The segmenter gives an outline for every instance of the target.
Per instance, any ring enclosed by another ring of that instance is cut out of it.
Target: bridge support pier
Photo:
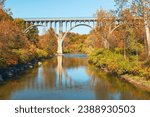
[[[62,55],[63,53],[63,39],[62,38],[58,38],[57,43],[58,43],[57,52],[58,55]]]
[[[57,39],[57,53],[58,55],[62,55],[63,53],[63,43],[65,36],[66,38],[67,33],[71,31],[73,29],[79,26],[86,26],[91,28],[92,30],[94,27],[94,25],[97,19],[95,18],[57,18],[53,19],[55,18],[49,19],[51,18],[45,19],[38,19],[34,18],[36,19],[24,19],[26,23],[26,26],[28,26],[27,23],[29,23],[29,27],[24,30],[24,33],[26,33],[34,27],[37,26],[43,26],[45,25],[43,24],[50,25],[50,28],[53,28],[55,32]],[[66,30],[63,32],[63,28],[66,28]],[[91,24],[93,21],[93,26],[91,26],[90,22]],[[67,30],[68,27],[70,29],[68,30]],[[70,26],[68,25],[69,23],[70,25]]]
[[[57,47],[58,45],[57,49],[57,53],[58,55],[62,55],[63,53],[63,22],[61,20],[59,23],[59,30],[58,41],[57,39],[58,44]]]

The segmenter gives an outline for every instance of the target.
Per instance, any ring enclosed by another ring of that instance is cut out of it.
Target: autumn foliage
[[[138,76],[143,77],[148,79],[150,78],[150,74],[149,59],[147,55],[148,51],[147,47],[148,45],[146,37],[146,35],[144,27],[144,19],[135,15],[131,12],[131,9],[124,9],[120,14],[119,20],[113,13],[103,10],[99,10],[97,14],[97,19],[96,36],[95,40],[100,40],[96,42],[99,44],[99,47],[93,47],[94,49],[90,55],[89,56],[89,62],[100,68],[105,69],[120,76],[120,75],[129,74],[134,76]],[[106,21],[107,16],[109,16],[110,20]]]
[[[44,57],[48,57],[53,52],[50,52],[43,47],[41,47],[41,41],[39,41],[39,38],[37,29],[32,29],[30,33],[24,34],[23,31],[25,28],[25,24],[23,20],[21,19],[14,19],[6,13],[1,9],[0,12],[0,68],[5,67],[22,63],[26,63],[32,60]],[[49,46],[47,41],[43,39],[42,42],[43,46],[47,47]]]

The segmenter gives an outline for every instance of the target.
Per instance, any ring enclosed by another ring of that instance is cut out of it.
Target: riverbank
[[[19,64],[7,67],[8,68],[0,68],[0,83],[1,83],[10,79],[16,75],[18,75],[24,73],[26,70],[31,69],[34,67],[42,64],[42,61],[46,60],[44,59],[49,59],[47,58],[37,58],[39,59],[35,59],[30,61],[26,63]],[[48,58],[52,58],[54,56],[51,56]]]
[[[113,74],[108,74],[103,71],[98,70],[92,65],[91,67],[87,62],[87,58],[82,55],[66,54],[62,57],[63,59],[62,61],[61,56],[57,56],[50,59],[44,60],[41,67],[36,67],[30,70],[28,70],[24,73],[20,75],[17,75],[17,79],[14,79],[7,82],[5,82],[1,85],[0,86],[0,99],[15,100],[22,100],[20,99],[29,100],[67,100],[65,99],[74,100],[139,100],[143,99],[148,100],[150,99],[150,93],[144,91],[134,87],[128,83],[124,82],[119,79]]]
[[[150,93],[150,80],[146,80],[146,78],[137,76],[130,75],[126,74],[127,75],[122,75],[120,78],[120,79],[128,82],[137,87],[146,91],[149,91]]]
[[[121,54],[116,52],[111,52],[110,50],[102,49],[98,49],[89,55],[89,57],[88,62],[92,64],[96,67],[100,69],[105,69],[105,71],[115,74],[120,78],[120,77],[125,80],[134,85],[143,89],[150,91],[150,61],[149,59],[144,61],[139,61],[137,57],[135,56],[130,57],[126,58]]]

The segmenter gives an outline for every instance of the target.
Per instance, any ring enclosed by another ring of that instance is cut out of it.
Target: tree
[[[23,32],[25,30],[26,26],[26,24],[24,20],[20,18],[16,18],[15,20],[14,18],[14,22],[19,28],[20,26],[21,31]]]
[[[115,22],[116,20],[112,12],[111,11],[107,12],[107,11],[101,9],[101,11],[100,9],[97,13],[97,22],[96,33],[98,37],[101,41],[101,46],[108,49],[110,48],[110,43],[109,41],[111,37],[110,36],[112,33],[118,26],[116,28],[116,22]]]
[[[4,9],[5,6],[4,5],[6,1],[7,0],[0,0],[0,9],[5,11],[5,12],[11,16],[13,14],[10,8]]]
[[[87,50],[86,47],[87,46],[89,45],[87,41],[87,35],[85,34],[82,35],[77,33],[71,32],[69,32],[66,36],[64,40],[63,49],[64,47],[63,51],[64,49],[64,53],[85,53],[85,50]]]
[[[55,33],[53,29],[51,28],[46,32],[47,33],[39,37],[39,45],[38,45],[40,49],[41,49],[47,52],[49,56],[50,55],[53,54],[57,51],[57,38]]]
[[[120,15],[120,19],[122,23],[121,27],[117,30],[119,34],[119,36],[117,36],[121,41],[122,39],[123,45],[123,49],[124,57],[126,58],[127,53],[129,55],[137,55],[142,53],[140,52],[144,49],[140,48],[144,46],[141,45],[143,45],[142,41],[144,42],[142,38],[144,33],[143,32],[144,29],[143,24],[141,20],[135,20],[136,16],[135,16],[132,14],[130,9],[126,8],[127,9],[124,9]]]
[[[138,18],[142,18],[144,23],[145,32],[146,36],[147,48],[149,58],[150,56],[150,31],[149,27],[150,27],[149,21],[150,13],[150,0],[114,0],[120,11],[121,13],[122,11],[124,6],[128,3],[130,7],[130,8],[136,17],[137,16]]]
[[[6,0],[0,0],[0,9],[3,9],[4,8],[4,4]]]
[[[3,19],[8,19],[6,20],[0,20],[0,59],[1,57],[0,63],[0,67],[4,67],[10,65],[18,64],[19,60],[20,62],[20,57],[18,53],[18,51],[20,51],[24,49],[24,51],[25,49],[27,54],[27,50],[29,46],[29,44],[28,40],[23,34],[20,30],[20,28],[16,26],[15,25],[13,21],[8,18],[10,17],[5,18],[3,17]],[[4,15],[5,13],[3,12],[3,15],[0,14],[0,18],[2,16],[6,16],[8,15]]]
[[[38,34],[39,32],[37,28],[35,28],[31,29],[31,30],[27,32],[26,36],[27,36],[30,42],[31,42],[37,46],[38,44],[38,40],[39,42],[38,38]],[[23,32],[26,28],[27,27],[28,27],[32,24],[28,24],[26,27],[26,22],[22,19],[18,18],[17,17],[14,21],[17,26],[20,27],[21,31]]]

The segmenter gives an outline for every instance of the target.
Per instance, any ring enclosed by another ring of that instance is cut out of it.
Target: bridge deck
[[[67,21],[96,21],[96,18],[24,18],[24,20],[28,22],[29,20],[29,22],[34,21],[35,22],[42,21],[46,22],[53,21],[64,21],[62,22]]]

